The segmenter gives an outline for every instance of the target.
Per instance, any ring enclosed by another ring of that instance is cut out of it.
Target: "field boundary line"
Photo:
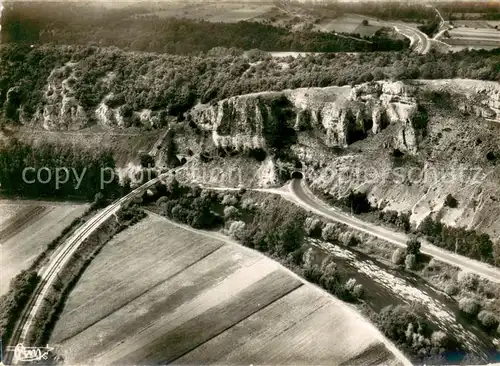
[[[114,313],[120,310],[134,301],[160,286],[166,282],[177,276],[184,271],[189,268],[193,266],[202,260],[206,258],[226,245],[222,242],[221,245],[211,251],[197,260],[187,266],[164,279],[159,281],[149,288],[143,291],[138,295],[119,306],[85,327],[81,330],[65,338],[57,343],[63,343],[73,338],[84,331],[105,319]]]

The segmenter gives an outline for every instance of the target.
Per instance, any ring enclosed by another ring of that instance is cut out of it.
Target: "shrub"
[[[416,238],[412,238],[406,243],[407,247],[406,252],[408,254],[412,254],[416,256],[417,257],[420,253],[421,243]]]
[[[408,270],[413,270],[416,268],[417,262],[416,256],[413,254],[408,254],[405,259],[405,268]]]
[[[225,194],[223,198],[221,204],[224,205],[229,205],[234,206],[238,204],[238,198],[231,194]]]
[[[227,220],[238,216],[239,215],[239,211],[236,207],[232,206],[228,206],[224,208],[224,218]]]
[[[329,223],[323,228],[321,236],[323,240],[330,242],[334,242],[338,240],[337,234],[336,225],[332,223]]]
[[[364,287],[360,284],[356,284],[353,289],[352,292],[353,296],[358,299],[363,297],[364,293]]]
[[[246,224],[242,221],[236,221],[231,223],[229,230],[229,236],[234,239],[239,240],[241,240],[245,231]]]
[[[469,272],[462,271],[458,273],[457,278],[458,283],[461,288],[467,290],[472,291],[476,290],[479,282],[479,278],[478,276],[474,274]]]
[[[160,197],[156,202],[156,203],[158,207],[162,207],[163,204],[169,202],[168,197],[164,196]]]
[[[484,310],[480,311],[477,317],[483,327],[489,330],[496,329],[499,325],[499,320],[492,312]]]
[[[354,247],[359,245],[360,244],[360,240],[353,234],[350,234],[345,237],[343,242],[345,243],[343,244],[349,247]]]
[[[474,299],[465,297],[465,298],[460,299],[459,304],[459,309],[464,313],[469,316],[476,316],[480,310],[480,306],[479,302]]]
[[[448,340],[448,338],[447,334],[442,331],[434,331],[431,336],[431,342],[434,347],[441,347],[445,346]]]
[[[451,296],[458,294],[459,290],[458,286],[457,285],[452,283],[453,284],[448,284],[445,289],[445,293]]]
[[[352,291],[354,288],[356,284],[356,280],[353,278],[350,279],[346,282],[344,286],[348,291]]]
[[[458,207],[458,202],[455,197],[451,194],[448,194],[445,200],[445,206],[452,208],[454,208]]]
[[[250,198],[246,198],[242,200],[241,204],[241,208],[245,210],[252,210],[255,206],[255,202]]]
[[[311,237],[320,237],[322,233],[322,224],[321,220],[309,217],[305,220],[304,228],[307,235]]]
[[[394,264],[401,265],[405,260],[405,251],[401,248],[397,248],[394,252],[392,256],[392,261]]]

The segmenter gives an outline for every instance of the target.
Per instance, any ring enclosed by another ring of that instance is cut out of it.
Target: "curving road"
[[[414,51],[420,54],[425,54],[429,52],[431,48],[431,41],[427,35],[419,30],[415,28],[410,27],[406,25],[392,23],[392,25],[397,32],[410,39],[411,43],[410,45],[414,46],[415,44]]]
[[[98,213],[76,230],[68,239],[55,253],[41,275],[41,280],[19,320],[10,342],[10,347],[25,342],[33,322],[47,294],[56,280],[59,273],[69,261],[83,242],[87,238],[107,220],[117,213],[121,206],[139,195],[171,173],[167,172],[137,188],[125,196]],[[392,243],[405,249],[409,236],[371,223],[368,223],[330,207],[313,195],[301,179],[293,179],[287,189],[257,189],[257,191],[276,194],[301,206],[310,211],[334,221],[345,224],[355,229],[377,237]],[[493,282],[500,283],[500,270],[486,264],[460,256],[434,246],[426,241],[422,241],[422,252],[432,256],[441,261],[458,267],[470,272],[475,273]],[[220,190],[239,190],[239,188],[209,188]],[[6,354],[6,361],[10,358],[12,354]]]
[[[394,244],[402,248],[406,248],[406,243],[410,238],[409,236],[378,225],[362,221],[339,210],[330,207],[312,194],[303,180],[293,180],[289,186],[290,196],[300,205],[310,211],[334,221],[341,223]],[[458,255],[437,247],[424,240],[420,240],[422,244],[421,249],[422,253],[432,256],[438,260],[460,268],[466,271],[474,273],[495,283],[500,283],[500,269],[494,267],[487,264]]]

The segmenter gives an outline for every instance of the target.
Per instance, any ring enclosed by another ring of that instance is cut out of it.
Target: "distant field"
[[[480,20],[455,20],[451,22],[454,24],[452,25],[459,27],[480,28],[493,28],[500,25],[500,21]]]
[[[213,3],[174,3],[169,5],[168,9],[161,10],[145,15],[154,15],[167,18],[170,17],[196,19],[202,19],[213,22],[236,22],[244,20],[248,20],[260,16],[269,12],[274,6],[270,4],[265,5],[259,4],[248,4],[240,2],[231,2],[223,3],[215,2]]]
[[[463,27],[458,27],[448,31],[450,38],[442,37],[441,40],[453,46],[472,47],[478,48],[479,47],[500,47],[500,31],[493,28],[473,28],[462,26]]]
[[[0,296],[8,290],[10,280],[22,270],[29,267],[32,262],[45,248],[53,240],[77,217],[81,216],[87,209],[89,205],[64,204],[28,201],[14,201],[0,200],[0,246],[1,250],[0,261]]]
[[[333,359],[338,364],[396,364],[400,363],[384,344],[383,339],[374,327],[343,303],[308,284],[304,285],[300,279],[273,261],[256,252],[232,243],[220,240],[216,234],[210,236],[180,227],[154,215],[121,233],[108,243],[86,271],[71,294],[49,343],[58,345],[56,351],[63,356],[66,364],[141,364],[150,362],[184,364],[331,364]]]
[[[340,33],[353,33],[355,29],[361,25],[363,19],[366,19],[361,16],[353,15],[347,16],[342,16],[338,18],[329,20],[323,21],[319,24],[323,30],[328,31],[332,31]]]
[[[362,37],[368,36],[369,37],[373,36],[378,30],[382,28],[382,26],[368,25],[366,26],[362,24],[360,24],[352,33],[358,34]]]

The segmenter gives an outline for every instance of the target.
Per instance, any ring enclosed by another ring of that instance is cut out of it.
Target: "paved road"
[[[143,185],[101,211],[74,232],[65,243],[55,253],[41,275],[41,281],[23,312],[11,339],[10,344],[12,346],[25,342],[33,322],[47,294],[57,278],[58,274],[64,267],[87,237],[107,220],[117,213],[121,206],[139,195],[170,173],[165,173]],[[364,222],[357,218],[348,215],[325,204],[313,195],[302,180],[293,180],[287,189],[261,189],[257,191],[276,194],[296,203],[308,210],[334,221],[345,224],[355,229],[380,238],[404,248],[409,238],[408,236],[374,224]],[[436,247],[427,242],[423,242],[421,252],[430,255],[441,261],[477,274],[494,282],[500,283],[500,270],[482,263],[454,254]],[[228,188],[215,188],[219,190],[228,190]],[[7,359],[13,355],[6,355]]]
[[[431,47],[431,41],[427,35],[419,30],[415,28],[410,27],[406,25],[392,23],[392,25],[396,31],[400,33],[411,40],[411,46],[415,45],[414,49],[417,53],[421,54],[425,54],[429,52]]]
[[[291,195],[298,204],[311,211],[322,216],[337,222],[345,224],[355,229],[380,238],[403,248],[406,248],[406,243],[409,239],[408,235],[391,230],[387,228],[363,221],[355,217],[349,215],[337,209],[332,208],[314,196],[308,188],[303,180],[293,180],[289,187]],[[437,247],[425,240],[421,240],[422,245],[421,252],[431,256],[442,262],[447,263],[465,270],[476,274],[493,282],[500,283],[500,269],[494,267],[475,260],[458,255]]]

